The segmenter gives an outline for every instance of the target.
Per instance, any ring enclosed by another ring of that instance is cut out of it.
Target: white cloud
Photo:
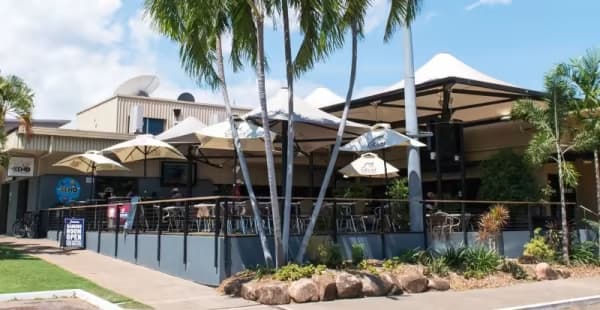
[[[465,10],[470,11],[479,7],[481,6],[506,5],[510,5],[512,2],[512,0],[479,0],[465,7]]]

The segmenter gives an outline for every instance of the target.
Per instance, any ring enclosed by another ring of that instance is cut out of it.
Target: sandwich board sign
[[[66,248],[75,249],[85,249],[85,218],[64,218],[64,225],[62,243],[62,247]]]

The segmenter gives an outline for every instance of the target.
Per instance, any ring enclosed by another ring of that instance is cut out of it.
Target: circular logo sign
[[[71,177],[66,177],[59,180],[56,186],[56,190],[57,200],[61,203],[65,203],[77,200],[80,196],[80,192],[81,188],[78,181]]]

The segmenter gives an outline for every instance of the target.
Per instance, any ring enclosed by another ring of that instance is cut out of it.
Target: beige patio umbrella
[[[200,129],[195,132],[195,136],[200,144],[200,148],[227,150],[233,150],[234,146],[231,127],[228,121],[224,121]],[[264,152],[264,128],[239,116],[234,116],[234,120],[238,131],[238,134],[243,150],[250,152]],[[276,135],[273,131],[270,138],[274,139]]]
[[[399,170],[395,167],[379,158],[375,153],[363,153],[360,157],[338,171],[346,177],[357,177],[380,178],[386,178],[386,171],[388,176],[397,177]]]
[[[176,148],[165,142],[156,139],[153,135],[144,134],[137,136],[133,139],[114,145],[103,150],[103,152],[110,152],[116,155],[121,162],[125,163],[143,160],[144,162],[144,177],[147,177],[147,160],[152,159],[175,159],[186,160],[185,156],[179,152]]]
[[[52,166],[67,167],[85,173],[90,173],[92,178],[91,191],[91,197],[94,197],[95,193],[95,175],[97,171],[127,171],[129,169],[107,157],[103,156],[101,152],[92,150],[93,151],[88,151],[82,154],[71,155],[57,162]]]

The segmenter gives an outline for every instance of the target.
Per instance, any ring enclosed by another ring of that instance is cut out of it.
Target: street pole
[[[418,138],[419,133],[417,115],[415,81],[412,40],[410,25],[404,25],[403,29],[404,65],[404,84],[406,133],[410,138]],[[422,190],[422,184],[419,149],[409,144],[408,151],[408,162],[407,167],[409,191],[410,227],[412,232],[423,231],[424,225],[423,221]]]

